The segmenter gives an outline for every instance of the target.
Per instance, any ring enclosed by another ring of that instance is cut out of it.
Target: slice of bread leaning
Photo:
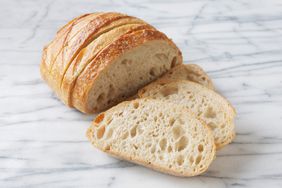
[[[204,86],[210,89],[214,90],[214,86],[211,79],[209,77],[201,67],[195,64],[181,64],[177,66],[176,66],[169,71],[160,78],[160,79],[171,80],[187,80],[195,82]]]
[[[113,156],[146,166],[155,170],[178,176],[194,176],[205,172],[213,160],[215,155],[215,147],[212,133],[208,127],[201,121],[194,117],[185,106],[172,104],[164,101],[151,99],[135,99],[137,100],[123,102],[105,112],[98,115],[90,127],[87,132],[87,136],[92,144],[99,149]]]
[[[139,97],[149,97],[166,101],[172,102],[176,104],[181,104],[187,106],[190,110],[196,114],[198,118],[202,120],[212,129],[215,140],[216,147],[218,149],[228,144],[233,140],[235,136],[234,123],[234,119],[236,114],[235,110],[227,100],[223,97],[214,91],[194,82],[182,80],[177,81],[167,80],[160,80],[150,84],[138,92]]]

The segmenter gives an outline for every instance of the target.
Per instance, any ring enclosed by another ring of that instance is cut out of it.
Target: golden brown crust
[[[66,73],[62,82],[61,88],[61,92],[63,100],[70,106],[72,106],[71,99],[72,90],[76,82],[77,78],[84,69],[98,54],[101,51],[109,45],[103,46],[98,43],[97,44],[97,48],[96,46],[92,47],[95,48],[94,51],[96,50],[96,51],[91,58],[90,60],[89,58],[87,63],[84,63],[84,67],[79,69],[80,68],[77,67],[82,66],[80,61],[83,55],[84,51],[81,51],[76,57],[70,65]],[[153,29],[155,28],[145,23],[143,24],[131,24],[121,25],[123,26],[130,25],[132,25],[125,34],[129,34],[130,33],[138,30],[149,29]],[[120,36],[117,38],[110,38],[111,42],[117,40]],[[117,29],[118,30],[121,26],[117,26],[119,27],[116,27],[109,31],[113,31],[115,29]],[[94,41],[91,42],[95,42],[95,39]]]
[[[46,58],[48,59],[46,61],[50,63],[49,71],[49,75],[52,70],[54,63],[58,57],[62,52],[64,48],[68,43],[68,41],[72,40],[86,25],[98,16],[104,14],[102,13],[94,13],[90,14],[85,14],[81,16],[74,19],[68,29],[65,36],[60,36],[60,34],[57,34],[57,37],[53,40],[55,42],[53,46],[48,46],[49,51],[48,52],[47,54],[53,58],[50,59]],[[61,39],[60,43],[57,42],[56,43],[56,39],[57,38]]]
[[[174,43],[170,40],[162,33],[158,31],[154,30],[140,30],[135,32],[124,35],[110,45],[105,49],[99,53],[99,54],[87,67],[80,75],[77,80],[72,92],[72,96],[71,100],[74,107],[75,107],[81,111],[87,113],[94,113],[93,109],[87,109],[88,95],[90,91],[91,87],[97,76],[104,68],[127,51],[145,43],[150,41],[157,40],[164,40],[177,48]]]
[[[69,34],[71,31],[74,25],[80,20],[85,18],[90,15],[89,14],[85,14],[75,18],[69,22],[62,28],[57,32],[57,34],[53,40],[47,45],[43,48],[43,52],[40,67],[40,71],[43,79],[50,85],[50,75],[49,77],[50,72],[52,69],[53,64],[55,60],[59,54],[69,36]]]
[[[48,45],[44,47],[44,49],[48,55],[45,60],[48,64],[49,66],[49,72],[52,68],[52,65],[56,57],[59,53],[65,43],[69,37],[69,34],[72,30],[74,26],[78,23],[80,23],[82,19],[86,19],[89,15],[90,14],[85,14],[75,18],[69,22],[62,28],[58,31],[55,37]]]

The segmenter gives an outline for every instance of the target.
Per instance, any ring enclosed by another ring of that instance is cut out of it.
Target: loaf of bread
[[[93,14],[86,14],[74,19],[58,31],[53,41],[46,46],[43,51],[42,60],[40,68],[42,77],[64,103],[81,111],[87,113],[92,113],[106,109],[114,105],[137,92],[137,90],[154,80],[178,64],[182,64],[182,58],[181,53],[174,43],[165,35],[150,25],[139,19],[134,17],[118,13],[95,13]]]
[[[214,90],[214,86],[211,79],[209,77],[201,67],[195,64],[180,64],[176,66],[163,75],[160,79],[171,80],[186,80],[195,82],[204,86],[210,89]]]
[[[139,97],[148,97],[161,100],[184,105],[190,109],[197,117],[203,121],[212,129],[217,149],[218,149],[228,144],[233,140],[235,136],[234,123],[234,119],[236,114],[235,110],[227,100],[214,91],[194,82],[182,80],[175,81],[171,80],[159,80],[150,84],[138,92]]]
[[[159,100],[149,99],[136,99],[136,100],[124,102],[98,115],[87,132],[87,136],[93,145],[99,149],[113,156],[143,165],[158,171],[178,176],[194,176],[203,173],[209,167],[215,156],[215,147],[212,133],[208,127],[201,121],[191,114],[187,107]]]

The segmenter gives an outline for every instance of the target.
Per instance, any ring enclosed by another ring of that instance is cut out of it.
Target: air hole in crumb
[[[160,160],[163,160],[163,156],[161,154],[159,157]]]
[[[212,107],[208,107],[208,108],[205,113],[205,117],[208,118],[215,118],[216,117],[216,113],[214,111]]]
[[[120,116],[124,115],[123,114],[123,112],[121,112],[117,115]]]
[[[159,58],[158,59],[162,61],[166,61],[168,58],[166,54],[162,53],[159,53],[155,54],[155,57]]]
[[[203,152],[204,149],[202,144],[201,144],[199,145],[198,146],[198,150],[199,152]]]
[[[177,63],[177,59],[178,58],[174,57],[171,62],[171,68],[175,67]]]
[[[136,110],[139,106],[139,103],[138,102],[134,102],[133,105],[133,106]]]
[[[182,151],[183,150],[187,147],[188,143],[188,138],[185,136],[181,137],[181,139],[176,143],[176,147],[177,151]]]
[[[183,136],[184,130],[181,128],[183,127],[177,126],[175,127],[173,127],[172,131],[174,139],[176,139],[180,137],[182,134]]]
[[[180,154],[177,158],[177,163],[180,167],[184,162],[184,157],[181,155]]]
[[[164,97],[171,95],[179,93],[178,92],[178,87],[174,86],[166,86],[162,88],[160,92]]]
[[[156,71],[157,71],[155,67],[152,67],[149,72],[150,76],[156,76]]]
[[[200,154],[196,159],[195,164],[197,165],[201,162],[202,156]]]
[[[127,133],[129,132],[127,132],[123,134],[122,137],[123,140],[127,139],[129,134]]]
[[[217,126],[215,123],[211,122],[207,124],[213,131]]]
[[[136,136],[136,132],[137,126],[135,126],[130,130],[130,134],[132,138]]]
[[[103,121],[105,115],[103,114],[105,113],[103,113],[99,114],[95,119],[94,122],[97,123],[101,123],[99,122]]]
[[[134,144],[133,145],[134,149],[137,150],[138,148],[138,146]]]
[[[157,121],[157,117],[155,115],[154,120],[155,123]]]
[[[100,127],[97,131],[97,138],[100,139],[104,136],[105,130],[105,126]]]
[[[125,59],[123,60],[122,60],[121,64],[124,65],[129,65],[133,62],[131,60]]]
[[[160,148],[163,152],[165,150],[167,145],[167,141],[166,138],[165,138],[161,139],[161,141],[159,143]]]
[[[104,100],[105,96],[105,93],[101,93],[98,97],[97,99],[98,103],[99,103]]]
[[[113,95],[113,94],[115,91],[115,89],[111,83],[109,86],[108,93],[107,97],[108,95],[107,99],[108,98],[112,95]]]
[[[172,152],[172,147],[170,146],[169,145],[167,149],[168,153]]]
[[[173,126],[175,122],[175,119],[174,118],[170,118],[169,122],[169,126]]]

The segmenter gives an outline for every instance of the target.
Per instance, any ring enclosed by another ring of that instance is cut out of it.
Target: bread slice
[[[213,160],[215,155],[215,147],[212,134],[208,127],[189,112],[187,108],[181,105],[177,105],[163,101],[150,99],[139,99],[131,101],[124,102],[97,116],[93,123],[87,132],[87,136],[92,144],[99,149],[113,156],[146,166],[155,170],[178,176],[194,176],[205,172]]]
[[[114,41],[118,39],[118,38],[126,33],[131,32],[138,30],[145,29],[154,29],[153,27],[147,24],[125,24],[127,25],[118,26],[107,32],[106,32],[98,37],[90,43],[87,47],[83,48],[70,65],[65,75],[61,85],[61,90],[62,98],[65,102],[67,104],[72,107],[71,99],[70,97],[72,93],[72,89],[75,84],[77,78],[80,74],[91,61],[92,60],[96,57],[101,50],[105,48]]]
[[[161,32],[154,30],[147,30],[145,29],[126,34],[122,36],[104,49],[92,60],[78,77],[72,91],[71,101],[74,106],[81,111],[87,113],[91,113],[103,110],[108,108],[136,93],[138,89],[144,86],[157,78],[179,63],[182,63],[182,57],[180,52],[176,46]]]
[[[197,115],[198,118],[202,120],[212,129],[215,140],[215,143],[218,149],[231,142],[235,136],[234,123],[235,114],[236,114],[234,109],[228,101],[217,93],[201,85],[194,82],[181,80],[177,81],[165,80],[160,80],[149,85],[142,89],[138,93],[139,97],[149,97],[159,99],[166,101],[172,102],[176,104],[182,104],[186,106],[193,112]]]
[[[172,80],[186,80],[195,82],[204,86],[210,89],[214,90],[214,86],[212,82],[212,81],[201,67],[195,64],[181,64],[177,66],[176,66],[173,68],[163,76],[159,79]]]

